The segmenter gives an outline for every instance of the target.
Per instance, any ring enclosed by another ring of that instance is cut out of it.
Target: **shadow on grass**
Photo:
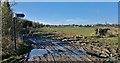
[[[42,38],[53,38],[51,37],[55,36],[55,34],[49,33],[45,34],[35,34],[32,36],[36,36]]]

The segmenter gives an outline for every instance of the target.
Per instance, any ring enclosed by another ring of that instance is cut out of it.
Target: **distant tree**
[[[32,21],[26,19],[22,19],[18,18],[16,24],[19,25],[18,28],[20,27],[23,28],[27,28],[32,27]]]
[[[103,24],[97,24],[94,26],[103,26]]]
[[[111,29],[105,28],[98,28],[94,31],[96,31],[96,33],[99,37],[103,37],[107,35],[108,31],[109,30]]]

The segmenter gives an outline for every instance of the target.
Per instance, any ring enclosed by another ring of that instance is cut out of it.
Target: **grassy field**
[[[60,35],[67,36],[65,37],[78,36],[96,36],[95,31],[96,33],[95,29],[97,28],[93,27],[43,27],[41,28],[35,28],[31,30],[34,31],[42,31],[42,32],[46,31],[52,33],[56,33]],[[104,38],[98,38],[86,39],[84,40],[93,41],[98,41],[104,43],[106,43],[112,45],[117,45],[118,43],[118,37],[108,37]],[[112,30],[116,29],[115,27],[114,29],[112,28],[111,27],[112,31],[112,32],[116,33],[119,31],[115,32]],[[115,47],[117,46],[112,46]]]
[[[110,49],[111,48],[117,48],[118,46],[118,37],[109,37],[107,38],[102,38],[98,39],[99,41],[105,44],[111,45]]]
[[[56,33],[61,34],[71,36],[91,36],[95,35],[95,29],[97,28],[91,27],[42,27],[44,28],[31,29],[34,31],[43,31],[54,32],[58,32]]]
[[[30,30],[32,31],[36,31],[34,32],[36,36],[36,33],[38,37],[45,37],[52,36],[50,35],[55,33],[55,35],[60,35],[61,36],[62,34],[62,37],[65,37],[61,39],[66,39],[66,37],[70,39],[77,36],[83,36],[81,37],[89,36],[86,38],[82,38],[76,41],[76,42],[80,42],[78,43],[83,42],[87,42],[95,44],[93,43],[96,42],[98,43],[96,44],[102,45],[97,47],[104,47],[110,50],[112,54],[112,57],[115,59],[118,57],[114,55],[117,55],[117,52],[116,52],[118,48],[118,43],[119,45],[118,41],[119,43],[118,38],[118,36],[112,36],[114,37],[107,36],[102,38],[100,37],[96,37],[96,31],[95,31],[97,27],[44,27],[40,28],[34,28]],[[113,27],[109,29],[111,29],[109,32],[113,34],[118,34],[118,29]],[[53,36],[51,37],[55,37],[57,36]],[[95,37],[90,37],[93,36]],[[58,36],[57,38],[59,38]],[[46,33],[47,32],[49,33]],[[119,38],[120,40],[120,37]]]
[[[43,27],[41,28],[35,28],[31,30],[34,31],[44,31],[42,32],[46,31],[52,33],[56,33],[66,36],[96,36],[96,34],[94,33],[96,33],[95,29],[97,28],[93,27]],[[108,37],[104,38],[95,39],[98,40],[101,42],[106,42],[110,43],[114,42],[118,42],[118,37]],[[113,28],[112,30],[114,30]],[[116,31],[115,33],[117,33]]]

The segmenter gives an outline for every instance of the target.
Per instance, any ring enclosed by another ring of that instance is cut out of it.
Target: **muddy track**
[[[28,59],[29,57],[28,61],[95,61],[90,57],[92,56],[88,55],[84,49],[85,48],[82,48],[80,44],[77,44],[77,45],[74,43],[69,42],[65,41],[67,42],[62,41],[58,41],[54,40],[56,41],[50,39],[40,38],[32,36],[28,36],[27,39],[29,41],[30,41],[34,43],[33,47],[33,51],[32,49],[30,53],[29,51],[29,54]]]

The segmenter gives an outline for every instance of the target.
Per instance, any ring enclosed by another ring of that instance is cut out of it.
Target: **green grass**
[[[95,29],[97,28],[93,27],[45,27],[41,28],[36,28],[31,30],[34,31],[47,31],[52,33],[56,31],[56,33],[57,31],[59,35],[60,34],[68,37],[69,36],[82,36],[80,35],[85,36],[95,36],[96,34],[95,33]],[[85,39],[87,40],[94,41],[98,41],[104,43],[102,42],[107,43],[113,45],[111,44],[116,45],[118,44],[118,37],[107,37],[105,38],[99,38]]]
[[[110,37],[106,38],[101,38],[99,39],[102,43],[102,41],[109,43],[118,43],[118,37]]]
[[[110,45],[110,48],[117,48],[119,43],[118,38],[119,37],[110,37],[106,38],[103,38],[97,39],[102,43]]]
[[[80,35],[85,36],[91,36],[95,35],[95,29],[97,28],[91,27],[42,27],[44,28],[40,28],[32,29],[32,31],[42,31],[55,32],[55,31],[59,33],[60,34],[64,34],[69,35],[72,36],[70,35],[75,36],[82,36]]]

